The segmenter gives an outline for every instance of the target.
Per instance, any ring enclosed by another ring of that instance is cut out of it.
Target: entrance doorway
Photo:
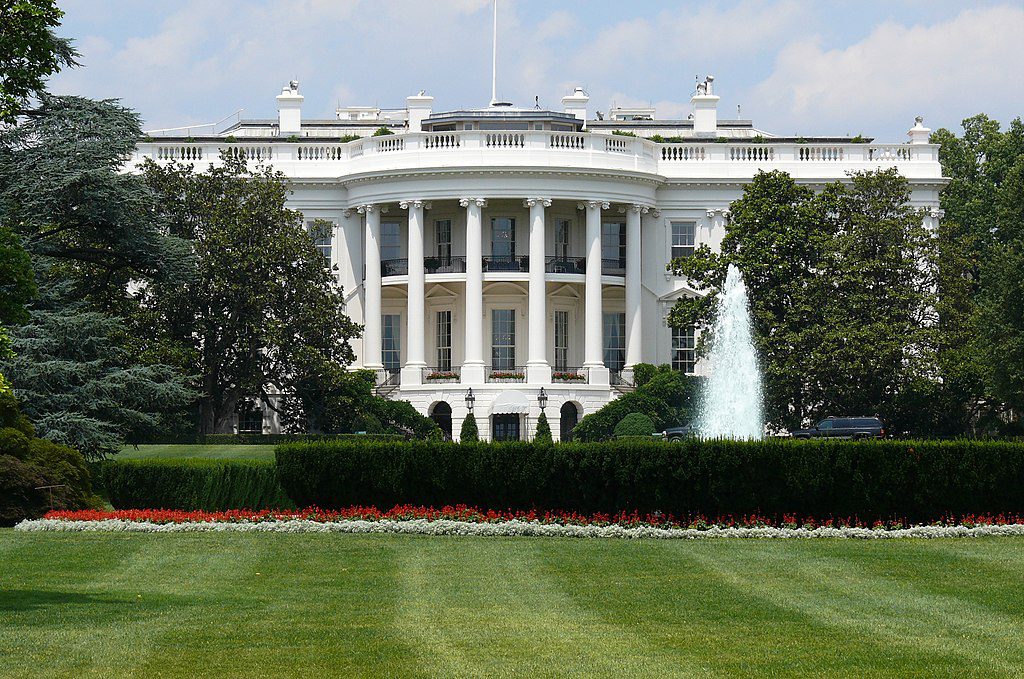
[[[573,430],[578,422],[579,413],[575,404],[567,401],[562,406],[560,410],[560,439],[563,443],[572,441]]]
[[[520,440],[520,416],[517,414],[496,414],[492,416],[492,440],[497,441],[516,441]]]
[[[433,409],[430,416],[437,424],[442,431],[446,440],[452,439],[452,408],[448,403],[443,401],[434,405]]]

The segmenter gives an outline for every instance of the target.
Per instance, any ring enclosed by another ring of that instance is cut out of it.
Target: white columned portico
[[[421,385],[423,369],[426,365],[425,358],[425,276],[424,253],[424,209],[430,207],[420,200],[401,201],[400,208],[408,210],[408,243],[407,326],[407,338],[406,361],[402,368],[402,385]]]
[[[546,295],[545,272],[546,268],[545,245],[545,208],[550,207],[552,200],[543,198],[530,198],[524,201],[524,207],[530,208],[529,253],[528,303],[528,357],[526,369],[527,382],[534,384],[548,384],[551,380],[551,368],[546,356]]]
[[[602,332],[603,310],[602,293],[601,211],[609,208],[609,203],[601,201],[589,201],[584,204],[586,212],[586,258],[585,281],[585,321],[584,366],[588,372],[588,382],[593,385],[608,385],[610,380],[609,372],[603,361]]]
[[[641,289],[641,216],[649,211],[649,207],[641,204],[632,204],[626,208],[626,261],[625,284],[625,328],[626,334],[625,369],[631,373],[634,365],[641,362],[642,350]]]
[[[487,206],[484,198],[462,198],[459,204],[466,209],[466,275],[465,298],[465,326],[466,332],[463,365],[461,371],[461,383],[470,385],[483,384],[485,379],[485,367],[483,357],[483,292],[482,241],[482,209]]]
[[[365,226],[364,303],[363,366],[368,369],[375,370],[382,369],[381,300],[380,222],[380,205],[368,204],[357,207],[357,211],[365,216]]]

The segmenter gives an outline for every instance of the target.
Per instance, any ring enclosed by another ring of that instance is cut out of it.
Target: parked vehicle
[[[690,425],[681,425],[683,426],[672,427],[667,429],[661,433],[662,440],[673,442],[680,442],[685,439],[696,435],[694,428]]]
[[[804,439],[817,438],[843,438],[847,439],[884,438],[886,434],[884,425],[878,417],[829,417],[818,422],[815,426],[808,429],[796,429],[790,431],[791,437]]]

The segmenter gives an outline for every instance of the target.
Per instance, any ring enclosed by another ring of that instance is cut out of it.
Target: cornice
[[[460,177],[468,175],[499,176],[559,177],[569,176],[573,177],[623,180],[642,184],[659,185],[664,183],[664,178],[659,175],[628,170],[609,170],[571,168],[529,167],[472,167],[466,166],[457,168],[411,168],[407,170],[391,170],[342,176],[338,176],[336,186],[370,183],[389,180],[428,177]]]

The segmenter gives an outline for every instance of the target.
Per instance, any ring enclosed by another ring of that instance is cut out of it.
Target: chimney
[[[298,93],[298,81],[292,80],[276,98],[278,106],[279,122],[279,135],[298,134],[301,130],[301,107],[304,97]]]
[[[703,83],[698,83],[695,95],[690,99],[693,106],[694,133],[698,136],[716,136],[717,130],[717,104],[720,98],[713,94],[713,76],[708,75]]]
[[[564,108],[564,112],[571,114],[580,119],[585,123],[587,119],[587,106],[589,101],[589,97],[582,87],[576,87],[573,93],[562,98],[561,102]]]
[[[929,143],[931,129],[927,128],[923,126],[923,117],[918,115],[915,119],[915,126],[908,131],[908,135],[910,138],[910,144],[915,145]]]
[[[425,95],[425,91],[421,90],[417,95],[407,97],[406,101],[407,105],[408,120],[408,130],[411,132],[422,132],[422,121],[431,115],[432,110],[433,96]]]

